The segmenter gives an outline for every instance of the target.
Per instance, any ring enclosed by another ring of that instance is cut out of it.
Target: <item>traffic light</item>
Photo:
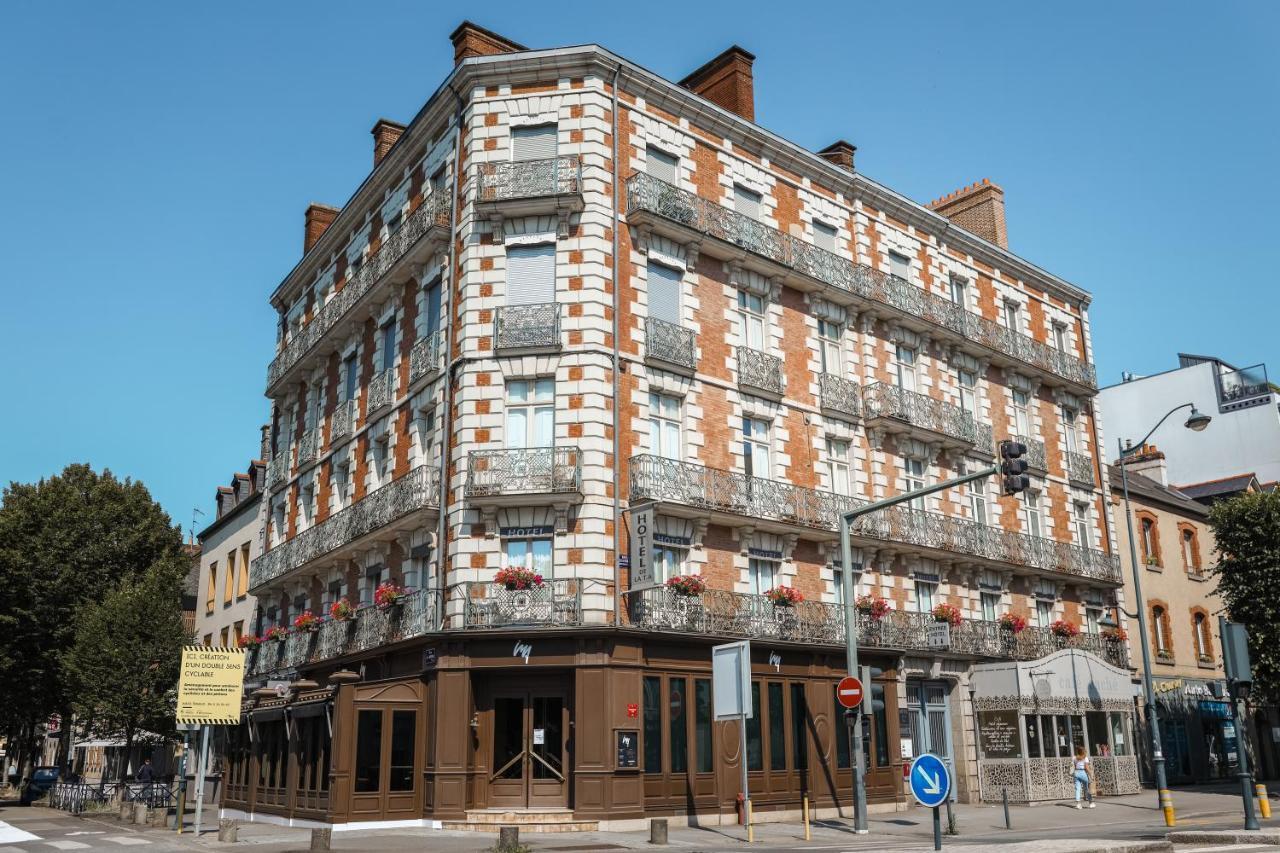
[[[1028,469],[1028,463],[1023,457],[1026,453],[1027,449],[1025,445],[1019,442],[1011,440],[1002,440],[1000,445],[1002,484],[1002,494],[1007,495],[1013,495],[1026,490],[1030,485],[1030,477],[1025,473]]]

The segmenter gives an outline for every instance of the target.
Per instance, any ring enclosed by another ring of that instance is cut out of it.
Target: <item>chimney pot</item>
[[[854,171],[854,157],[857,147],[844,140],[838,140],[816,153],[835,165],[850,171]]]
[[[374,166],[377,166],[406,130],[406,126],[380,117],[370,132],[374,139]]]
[[[464,60],[471,57],[510,53],[528,50],[528,48],[469,21],[464,20],[450,36],[455,52],[455,67]]]
[[[935,200],[927,206],[966,230],[1003,248],[1008,248],[1004,203],[1004,190],[986,178]]]
[[[304,256],[311,249],[337,217],[339,210],[333,207],[312,202],[308,207],[305,216],[304,247]]]
[[[681,80],[679,84],[725,109],[754,123],[753,63],[756,56],[736,45],[729,48]]]

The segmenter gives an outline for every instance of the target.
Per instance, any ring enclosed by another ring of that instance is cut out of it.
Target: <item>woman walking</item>
[[[1075,757],[1073,767],[1073,776],[1075,784],[1075,809],[1081,809],[1082,797],[1088,800],[1088,808],[1093,809],[1095,805],[1091,788],[1091,763],[1083,746],[1075,749]]]

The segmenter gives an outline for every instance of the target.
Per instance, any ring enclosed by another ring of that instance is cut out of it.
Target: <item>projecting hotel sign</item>
[[[653,560],[655,514],[653,504],[645,504],[631,509],[630,588],[634,590],[654,587],[656,583]]]

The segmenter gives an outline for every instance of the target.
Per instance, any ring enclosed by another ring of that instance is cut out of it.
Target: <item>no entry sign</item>
[[[853,709],[859,706],[863,699],[863,684],[858,678],[851,676],[845,676],[837,685],[837,699],[842,706],[848,709]]]

